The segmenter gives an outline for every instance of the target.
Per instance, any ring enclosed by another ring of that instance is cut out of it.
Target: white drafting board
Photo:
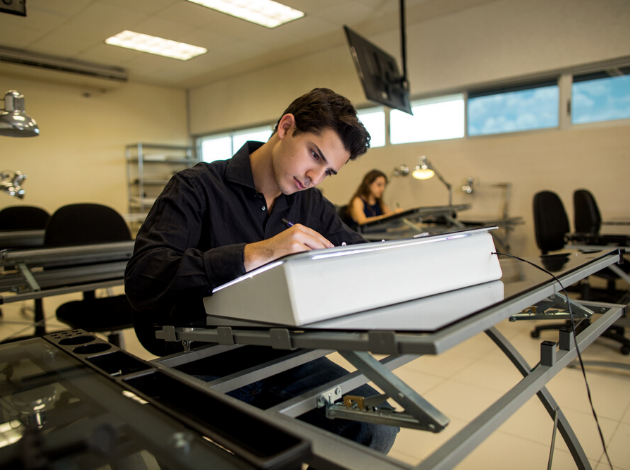
[[[404,240],[377,242],[312,251],[289,256],[268,264],[215,289],[212,295],[203,299],[206,313],[213,316],[294,326],[299,326],[437,294],[500,279],[502,274],[492,238],[489,232],[493,227],[460,231]]]
[[[433,332],[504,300],[504,284],[501,280],[497,280],[422,298],[330,319],[301,326],[304,330],[347,331],[389,330],[401,332],[407,331],[418,332]],[[276,325],[259,322],[232,319],[208,315],[206,325],[213,327],[225,326],[251,328],[268,328]]]

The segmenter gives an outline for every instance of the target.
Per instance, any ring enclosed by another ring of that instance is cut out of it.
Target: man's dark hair
[[[366,153],[370,146],[370,135],[362,123],[358,120],[356,110],[348,99],[327,88],[316,88],[294,100],[283,113],[274,129],[274,134],[277,130],[280,120],[285,114],[292,114],[295,118],[296,129],[294,135],[304,132],[311,132],[319,135],[321,131],[327,128],[333,129],[339,136],[343,143],[346,150],[350,152],[350,161]]]

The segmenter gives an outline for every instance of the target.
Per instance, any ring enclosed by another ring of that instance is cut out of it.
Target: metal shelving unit
[[[127,220],[132,225],[141,224],[158,196],[173,174],[182,169],[193,167],[198,161],[194,147],[143,143],[128,144],[125,149],[128,193],[128,213]]]

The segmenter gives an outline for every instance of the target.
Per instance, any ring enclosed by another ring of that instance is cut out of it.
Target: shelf
[[[170,179],[144,179],[143,181],[143,185],[154,185],[163,186],[167,184],[169,180]],[[139,179],[137,179],[132,182],[132,184],[139,184]]]
[[[137,207],[141,207],[152,206],[155,202],[157,198],[148,198],[146,197],[142,198],[136,197],[131,197],[130,201],[130,206]]]
[[[177,171],[194,166],[199,162],[196,156],[196,148],[192,146],[186,146],[142,143],[137,143],[125,146],[125,155],[127,175],[128,203],[128,212],[140,221],[146,216],[137,214],[147,212],[155,202],[157,196]]]

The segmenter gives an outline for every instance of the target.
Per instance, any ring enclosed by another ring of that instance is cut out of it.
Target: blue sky
[[[553,127],[558,127],[558,106],[559,94],[557,85],[539,88],[485,96],[469,99],[468,104],[468,135],[479,135],[501,133]]]
[[[576,124],[581,123],[630,118],[630,76],[622,76],[579,82],[572,84],[572,123]]]

